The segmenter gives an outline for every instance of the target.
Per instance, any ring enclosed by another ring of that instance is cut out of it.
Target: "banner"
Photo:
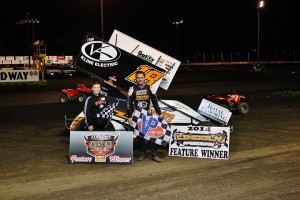
[[[1,70],[0,73],[0,82],[24,82],[35,81],[39,81],[39,71],[37,70]]]
[[[13,62],[10,60],[4,60],[3,59],[2,64],[9,64],[9,65]]]
[[[145,110],[138,107],[134,112],[132,118],[133,123],[132,126],[134,129],[134,135],[142,137],[155,143],[159,145],[165,146],[168,144],[170,137],[171,133],[171,129],[167,123],[163,118],[153,115]]]
[[[12,64],[20,64],[20,60],[12,60],[12,62],[11,60]]]
[[[172,136],[170,140],[169,147],[169,156],[171,156],[201,158],[219,159],[228,160],[229,158],[229,151],[230,127],[218,127],[196,126],[172,126]]]
[[[142,59],[146,60],[146,61],[155,65],[166,71],[166,73],[162,80],[161,84],[160,82],[160,87],[166,90],[167,90],[173,79],[181,62],[145,44],[115,29],[110,38],[109,43],[116,46],[117,47]]]
[[[15,60],[24,60],[24,57],[22,56],[15,56]]]
[[[142,59],[136,57],[127,52],[116,47],[91,34],[87,33],[84,40],[84,44],[82,45],[81,50],[74,64],[77,69],[83,72],[99,79],[119,89],[128,91],[129,87],[135,84],[135,72],[139,70],[144,71],[147,84],[152,86],[155,91],[157,90],[161,82],[165,72],[166,71]]]
[[[220,123],[223,124],[227,125],[228,122],[232,114],[229,110],[219,105],[209,101],[205,99],[202,99],[201,104],[200,104],[198,109],[197,112],[203,115]]]
[[[72,164],[77,163],[82,163],[105,164],[133,164],[133,141],[132,132],[118,131],[71,131],[70,134],[69,162]]]
[[[15,59],[14,56],[6,56],[5,60],[10,60],[10,61]]]

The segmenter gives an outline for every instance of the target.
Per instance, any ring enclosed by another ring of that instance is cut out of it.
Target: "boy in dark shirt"
[[[100,113],[108,104],[108,103],[105,97],[101,94],[100,93],[101,87],[100,83],[96,82],[94,82],[91,88],[93,92],[92,93],[86,100],[84,107],[85,122],[88,130],[91,131],[105,131],[109,119],[105,118],[101,118]]]

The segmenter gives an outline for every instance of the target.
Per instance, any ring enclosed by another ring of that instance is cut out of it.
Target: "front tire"
[[[243,115],[248,113],[249,111],[249,104],[245,102],[241,102],[240,104],[239,102],[237,109],[239,113]]]
[[[78,95],[77,102],[80,103],[84,103],[85,101],[87,96],[85,95],[87,94],[81,93]]]
[[[59,99],[60,102],[64,104],[67,104],[69,101],[69,99],[67,95],[65,94],[61,94],[60,98]]]

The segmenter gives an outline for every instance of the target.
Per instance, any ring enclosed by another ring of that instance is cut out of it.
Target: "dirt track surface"
[[[67,163],[69,134],[64,128],[64,115],[75,116],[82,109],[82,105],[74,104],[63,105],[55,102],[32,103],[11,103],[4,106],[1,101],[1,107],[0,154],[1,158],[0,169],[0,199],[295,199],[299,199],[300,193],[300,140],[299,136],[300,128],[300,101],[299,90],[293,91],[299,86],[297,81],[282,88],[272,88],[268,91],[248,91],[246,97],[249,97],[250,113],[244,116],[234,114],[229,123],[234,127],[230,137],[230,148],[229,161],[221,160],[169,157],[166,149],[160,149],[159,153],[163,159],[163,163],[157,163],[149,159],[139,162],[134,157],[134,164],[129,166],[117,165],[105,165],[71,164]],[[193,93],[188,90],[185,96],[179,96],[180,100],[195,109],[199,104],[202,97],[200,93]],[[213,91],[224,91],[226,85],[222,83],[209,88]],[[182,84],[192,85],[196,84],[195,88],[200,87],[204,84],[188,83],[181,83],[177,81],[178,87]],[[180,94],[179,92],[166,94],[165,98]],[[242,88],[243,82],[237,82],[237,86]],[[16,99],[19,95],[6,94]],[[274,80],[273,85],[277,85],[279,80]],[[291,80],[281,80],[285,84]],[[32,92],[28,96],[38,94]],[[178,90],[170,88],[173,92]]]

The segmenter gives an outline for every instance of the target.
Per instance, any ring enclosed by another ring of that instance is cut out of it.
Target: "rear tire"
[[[60,102],[64,104],[67,104],[69,101],[69,99],[67,95],[65,94],[61,94],[60,98],[59,99]]]
[[[241,102],[240,104],[239,102],[237,109],[239,113],[243,115],[248,113],[249,111],[249,104],[245,102]]]
[[[86,99],[87,95],[86,97],[86,94],[82,93],[80,93],[77,98],[77,102],[80,103],[84,103]]]

